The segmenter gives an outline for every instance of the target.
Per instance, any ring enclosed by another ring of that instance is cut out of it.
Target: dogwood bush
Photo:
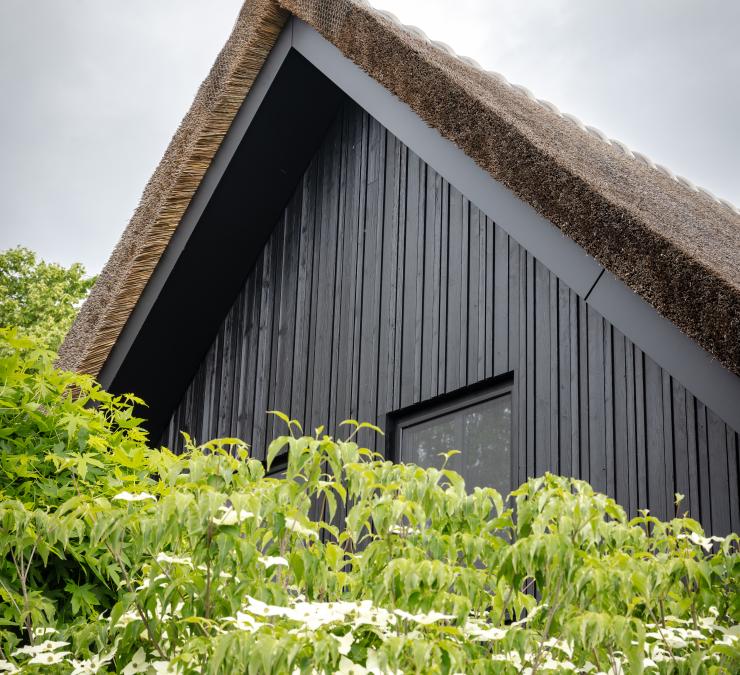
[[[188,437],[182,455],[151,447],[132,410],[133,397],[111,397],[89,378],[53,369],[49,354],[9,331],[0,332],[0,672],[119,673],[343,673],[739,672],[740,660],[738,537],[706,537],[697,522],[681,516],[664,523],[645,513],[629,521],[621,507],[583,482],[550,474],[529,480],[506,499],[491,488],[467,492],[462,477],[444,467],[427,469],[385,461],[356,442],[358,430],[371,426],[348,420],[340,428],[341,441],[318,430],[307,436],[297,422],[282,415],[287,433],[269,445],[266,465],[250,457],[249,447],[234,438],[198,444]],[[265,473],[277,457],[285,457],[288,467],[279,479]]]

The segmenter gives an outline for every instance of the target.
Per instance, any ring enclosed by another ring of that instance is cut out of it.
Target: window
[[[400,411],[392,416],[394,425],[393,442],[393,455],[396,460],[414,463],[424,467],[441,466],[442,459],[438,455],[453,448],[461,453],[450,458],[447,466],[464,476],[468,490],[477,486],[495,488],[505,496],[511,489],[511,422],[512,408],[511,385],[507,383],[454,395],[438,402],[423,404],[408,411]]]

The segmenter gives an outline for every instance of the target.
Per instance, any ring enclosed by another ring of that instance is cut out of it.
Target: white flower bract
[[[189,557],[185,556],[180,556],[170,555],[164,552],[160,552],[155,559],[158,563],[175,564],[188,566],[192,568],[192,561]]]
[[[132,658],[130,662],[126,665],[122,671],[122,675],[138,675],[141,673],[146,673],[149,668],[149,664],[147,660],[147,656],[143,649],[144,648],[139,648]]]
[[[127,491],[120,492],[111,499],[114,501],[137,502],[148,500],[158,501],[154,495],[146,492],[135,493],[131,493]]]
[[[74,667],[69,675],[95,675],[102,668],[113,659],[115,652],[116,651],[112,650],[106,654],[93,655],[89,659],[81,660],[68,659],[68,662]]]
[[[694,544],[703,548],[707,552],[711,552],[714,543],[721,543],[725,541],[725,537],[715,536],[703,537],[695,532],[688,534],[682,533],[677,535],[677,539],[682,539],[687,540]]]
[[[49,652],[47,651],[36,655],[27,662],[28,664],[49,665],[53,665],[58,664],[64,661],[64,657],[70,653],[69,651],[55,652]]]
[[[283,566],[288,567],[289,565],[288,561],[284,557],[280,556],[259,556],[258,561],[267,568],[275,566]]]
[[[237,511],[230,507],[221,506],[220,509],[223,515],[212,518],[212,523],[217,526],[229,526],[238,524],[248,519],[255,517],[255,514],[249,511],[243,510]]]
[[[35,656],[54,651],[62,647],[70,645],[68,641],[57,641],[47,640],[37,645],[30,645],[22,647],[13,652],[13,656],[25,655],[28,656]]]
[[[412,614],[401,609],[397,609],[393,612],[398,616],[405,619],[410,620],[423,625],[428,625],[439,621],[455,619],[454,615],[445,614],[434,611],[427,613]]]
[[[287,529],[299,535],[309,538],[317,538],[318,534],[313,530],[306,527],[297,520],[290,517],[285,517],[285,525]]]

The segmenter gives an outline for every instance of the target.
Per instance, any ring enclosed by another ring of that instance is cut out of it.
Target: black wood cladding
[[[355,105],[347,102],[306,172],[172,418],[161,442],[178,449],[180,428],[200,442],[218,436],[238,436],[252,445],[254,456],[263,457],[268,441],[280,432],[282,423],[265,412],[278,409],[301,421],[307,431],[322,424],[334,433],[340,420],[351,418],[385,424],[386,413],[495,376],[514,373],[513,445],[518,481],[548,471],[580,477],[619,500],[632,515],[645,506],[660,518],[674,515],[674,492],[685,494],[684,508],[716,534],[740,530],[738,495],[738,434],[715,415],[389,132]],[[383,441],[367,434],[361,440],[382,450]]]

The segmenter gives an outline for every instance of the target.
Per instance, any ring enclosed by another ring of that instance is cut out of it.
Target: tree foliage
[[[242,442],[228,438],[196,445],[189,437],[183,455],[151,447],[132,411],[133,398],[111,396],[90,378],[54,370],[49,352],[7,330],[0,332],[0,626],[0,671],[81,673],[106,672],[310,673],[317,672],[373,673],[660,672],[737,672],[740,667],[737,537],[707,538],[697,522],[681,516],[664,523],[646,513],[629,521],[620,506],[581,481],[549,475],[531,479],[505,499],[493,489],[468,491],[461,477],[443,466],[429,469],[387,462],[355,442],[361,423],[346,421],[340,441],[317,430],[311,436],[282,414],[287,431],[267,448],[268,465],[280,456],[287,459],[285,474],[271,478]]]
[[[94,277],[86,277],[84,267],[77,262],[68,268],[36,259],[36,254],[22,246],[0,252],[0,326],[17,327],[29,336],[38,340],[53,350],[58,349],[75,316],[79,304],[86,296],[95,281]]]

